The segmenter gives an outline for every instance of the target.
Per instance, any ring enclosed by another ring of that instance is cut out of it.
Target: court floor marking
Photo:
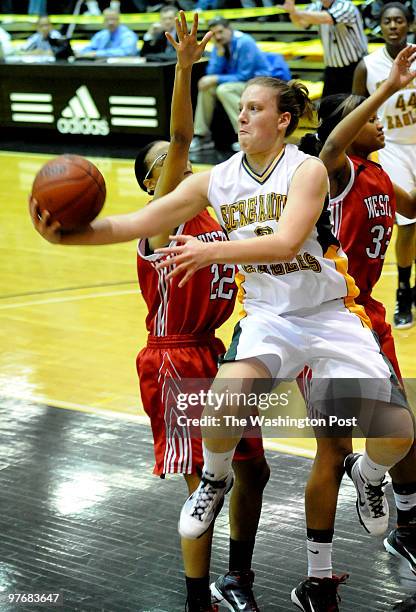
[[[141,291],[137,288],[134,289],[109,292],[100,292],[79,296],[72,296],[56,298],[51,298],[43,300],[34,300],[25,302],[8,304],[0,304],[0,310],[13,309],[48,304],[59,303],[92,299],[103,297],[112,297],[133,294],[141,294]]]
[[[104,283],[91,284],[57,288],[58,289],[44,289],[35,291],[31,291],[20,293],[0,295],[0,300],[5,300],[14,298],[27,297],[38,295],[43,295],[55,293],[59,293],[82,290],[85,289],[98,289],[108,287],[112,287],[124,285],[137,285],[137,280],[127,280],[125,281],[116,281]]]
[[[46,406],[57,409],[63,409],[77,411],[91,414],[97,416],[133,422],[150,427],[150,421],[148,417],[144,415],[120,412],[99,408],[92,406],[74,403],[43,397],[38,397],[34,398],[29,396],[15,394],[13,395],[1,396],[6,399],[23,401]],[[314,459],[315,453],[313,450],[307,449],[291,444],[264,438],[263,443],[266,450],[304,457],[305,458]],[[142,409],[142,406],[137,407]]]

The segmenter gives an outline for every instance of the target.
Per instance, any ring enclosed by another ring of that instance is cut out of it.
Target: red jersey
[[[226,321],[233,312],[236,290],[234,281],[235,267],[230,264],[215,264],[197,271],[182,289],[178,287],[182,275],[180,275],[167,282],[166,277],[171,268],[156,270],[156,264],[163,256],[149,252],[146,256],[147,240],[140,240],[138,245],[137,266],[139,284],[148,309],[146,320],[146,326],[149,333],[156,336],[162,336],[184,334],[199,334],[212,333]],[[228,239],[219,225],[206,210],[179,227],[176,233],[191,235],[205,242],[224,241]]]
[[[360,291],[357,302],[364,305],[381,274],[386,251],[391,238],[396,208],[396,203],[393,185],[387,173],[376,163],[357,157],[352,156],[348,158],[351,166],[351,176],[348,184],[340,195],[330,200],[330,209],[335,236],[340,240],[342,247],[348,258],[348,272],[353,276]]]

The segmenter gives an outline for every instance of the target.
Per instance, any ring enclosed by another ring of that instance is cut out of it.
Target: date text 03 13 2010
[[[0,592],[0,603],[5,603],[12,604],[15,606],[31,604],[35,604],[38,606],[63,606],[63,594],[61,593],[44,592],[40,593],[28,592],[16,592],[12,593],[8,592]]]

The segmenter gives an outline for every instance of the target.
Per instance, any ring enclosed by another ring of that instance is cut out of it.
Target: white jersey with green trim
[[[338,241],[332,233],[329,214],[325,205],[321,216],[296,257],[290,262],[278,262],[267,265],[254,264],[240,265],[237,277],[239,288],[239,298],[246,314],[250,307],[271,308],[276,315],[315,307],[325,302],[342,298],[351,298],[344,302],[354,310],[354,299],[359,292],[351,276],[347,275],[347,259]],[[227,233],[230,240],[240,240],[277,232],[280,217],[284,209],[293,175],[302,163],[310,157],[302,152],[294,145],[287,144],[284,149],[260,176],[251,169],[244,154],[240,152],[212,169],[208,191],[208,198],[220,223]]]

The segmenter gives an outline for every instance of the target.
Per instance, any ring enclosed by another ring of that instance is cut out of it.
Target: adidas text
[[[57,128],[60,133],[65,134],[81,134],[86,135],[107,136],[110,131],[108,123],[105,119],[74,118],[69,119],[61,117],[57,123]]]

